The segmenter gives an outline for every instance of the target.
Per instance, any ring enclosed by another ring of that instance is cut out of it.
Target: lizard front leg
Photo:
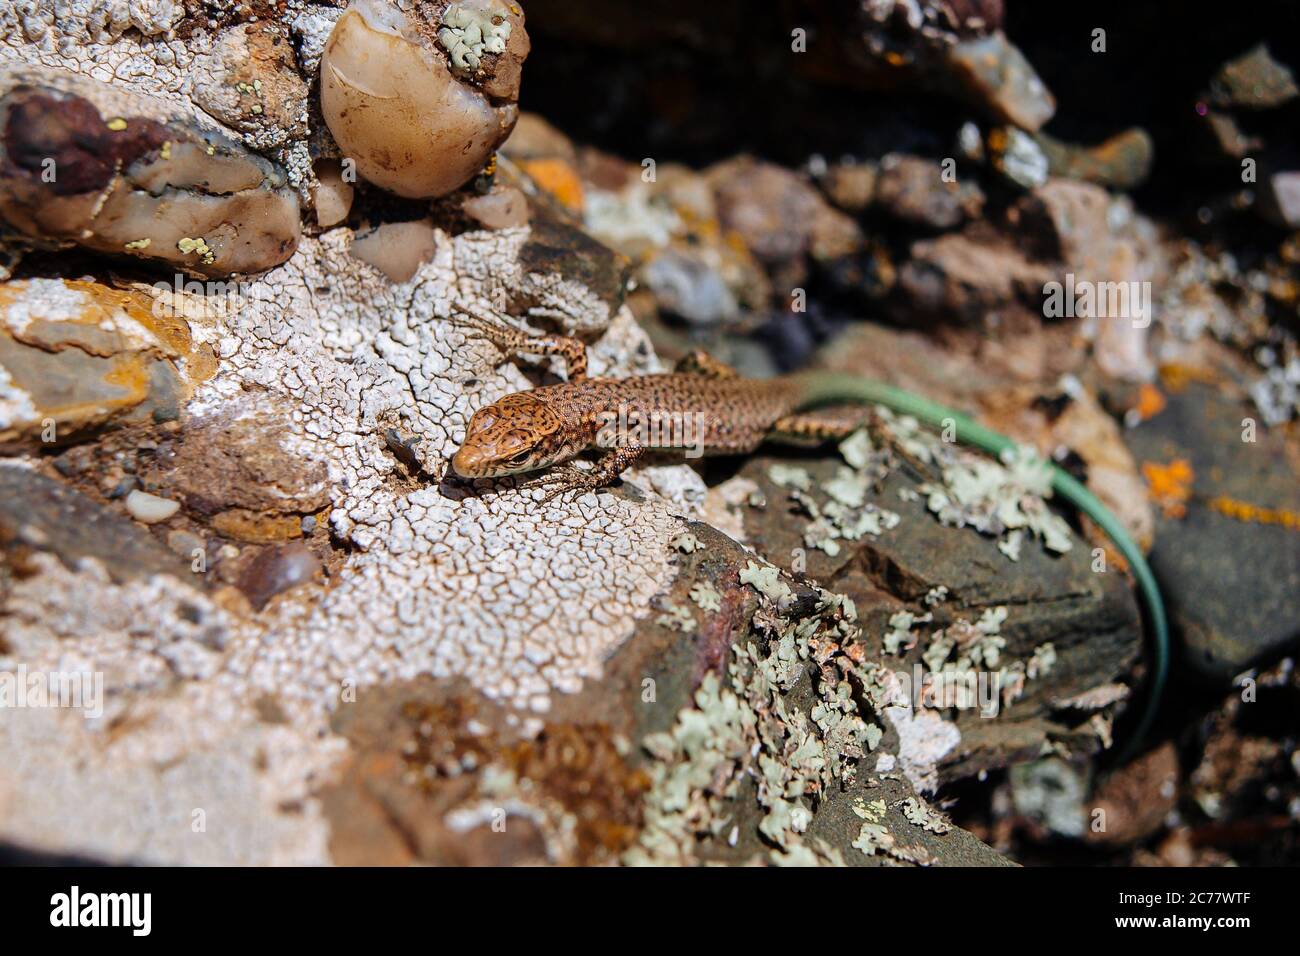
[[[547,494],[542,501],[546,503],[569,491],[583,492],[596,490],[613,484],[623,472],[638,462],[646,453],[647,449],[640,444],[632,443],[615,449],[604,456],[590,470],[583,470],[571,465],[529,484],[544,484],[558,478],[561,485]]]
[[[585,344],[576,338],[556,335],[531,335],[508,324],[498,316],[490,316],[478,311],[463,301],[457,300],[452,305],[462,314],[449,319],[453,324],[475,331],[506,353],[513,355],[522,353],[560,356],[564,359],[568,380],[574,382],[583,380],[587,373],[587,357]]]

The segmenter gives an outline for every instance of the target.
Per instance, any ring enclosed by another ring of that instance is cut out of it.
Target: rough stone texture
[[[39,852],[148,863],[505,863],[696,862],[996,864],[1006,861],[923,802],[942,783],[1054,746],[1085,754],[1104,741],[1120,693],[1093,707],[1070,703],[1121,676],[1136,654],[1136,608],[1120,574],[1091,574],[1085,547],[1052,558],[1031,538],[1015,562],[992,538],[940,524],[921,502],[897,496],[913,482],[895,470],[863,498],[898,515],[899,525],[831,553],[809,548],[807,569],[788,575],[699,520],[706,513],[782,565],[808,531],[771,475],[774,464],[808,469],[811,499],[826,507],[841,467],[827,458],[758,459],[708,493],[698,474],[679,465],[636,470],[616,489],[543,503],[544,490],[509,480],[465,484],[445,472],[473,409],[552,375],[551,367],[517,363],[448,320],[458,299],[586,338],[594,375],[641,374],[661,367],[624,301],[626,263],[557,212],[525,174],[529,225],[485,231],[434,207],[434,254],[400,283],[352,255],[349,225],[304,238],[290,259],[232,288],[158,288],[115,278],[102,260],[76,261],[81,280],[15,280],[4,285],[0,401],[8,447],[0,521],[0,670],[102,674],[103,710],[17,708],[0,726],[0,841]],[[41,1],[0,11],[5,60],[73,70],[108,96],[149,93],[198,122],[200,104],[242,144],[281,163],[294,187],[311,183],[308,145],[333,156],[317,117],[298,113],[335,10],[291,0],[280,14],[301,44],[300,59],[220,12],[205,26],[188,7],[103,0]],[[860,231],[795,173],[743,160],[714,170],[703,199],[692,175],[660,170],[674,210],[715,206],[705,218],[745,235],[756,256],[786,278],[859,251]],[[893,670],[934,652],[940,631],[989,655],[996,643],[1020,693],[998,719],[895,700]],[[137,490],[179,503],[178,511],[148,526],[130,520],[126,500]],[[66,404],[75,442],[55,456],[40,426]],[[898,647],[885,647],[901,610],[935,614]],[[285,83],[277,110],[252,111],[255,81]],[[133,371],[122,396],[94,359]],[[752,189],[783,214],[748,206]],[[51,381],[73,396],[42,392]]]
[[[1150,561],[1165,591],[1174,624],[1183,635],[1187,661],[1207,676],[1223,680],[1280,654],[1300,636],[1300,533],[1261,512],[1300,514],[1300,475],[1295,452],[1280,432],[1257,423],[1254,442],[1243,442],[1247,419],[1254,419],[1252,407],[1222,391],[1205,385],[1190,385],[1184,392],[1169,394],[1167,408],[1126,435],[1140,462],[1166,466],[1179,458],[1188,461],[1194,473],[1193,497],[1181,518],[1157,510],[1156,543]],[[1241,521],[1209,506],[1220,495],[1253,510]]]

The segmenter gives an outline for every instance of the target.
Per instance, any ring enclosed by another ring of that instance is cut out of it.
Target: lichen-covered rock
[[[0,284],[0,442],[57,443],[90,428],[115,423],[175,420],[194,387],[214,373],[216,361],[208,335],[213,329],[201,320],[173,310],[157,288],[118,289],[85,280],[31,279]]]
[[[440,22],[427,21],[429,11],[422,8],[406,13],[388,0],[360,0],[338,19],[324,48],[321,64],[321,112],[344,156],[353,160],[361,177],[401,196],[421,198],[442,196],[462,186],[486,164],[494,150],[509,136],[516,120],[521,65],[530,47],[520,7],[505,0],[457,0],[440,11]]]
[[[1296,460],[1279,430],[1266,428],[1230,389],[1193,385],[1169,395],[1165,408],[1125,435],[1150,480],[1179,461],[1184,462],[1195,499],[1157,509],[1152,566],[1162,583],[1175,629],[1186,644],[1186,660],[1208,677],[1224,681],[1255,663],[1268,661],[1296,641],[1300,590],[1300,499]],[[1169,490],[1154,486],[1151,493],[1165,499]],[[1269,555],[1266,565],[1259,564],[1259,555]]]
[[[296,247],[301,228],[297,199],[280,168],[238,145],[215,127],[181,116],[167,101],[122,92],[63,71],[6,66],[0,69],[0,216],[11,230],[34,245],[57,248],[76,245],[121,257],[132,257],[197,275],[217,276],[264,271],[286,260]]]
[[[308,85],[297,68],[288,29],[281,23],[260,21],[229,28],[219,35],[211,50],[196,57],[193,73],[193,101],[215,119],[245,135],[250,143],[262,150],[273,149],[306,137],[308,130]]]

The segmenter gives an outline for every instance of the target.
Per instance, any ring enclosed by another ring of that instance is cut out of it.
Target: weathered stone
[[[1272,56],[1266,43],[1261,43],[1244,54],[1224,64],[1211,82],[1212,97],[1219,105],[1252,109],[1272,109],[1291,101],[1300,94],[1291,71]]]
[[[282,169],[241,146],[215,126],[176,115],[173,107],[162,101],[116,90],[86,78],[56,70],[8,66],[0,70],[0,118],[4,131],[0,147],[0,214],[11,229],[37,246],[60,248],[75,245],[118,256],[134,257],[199,275],[214,276],[261,272],[282,262],[295,251],[301,231],[298,203]]]
[[[306,136],[308,115],[308,85],[296,68],[293,48],[287,28],[279,23],[265,20],[227,28],[216,39],[210,51],[195,58],[193,100],[216,120],[243,133],[260,148],[272,148]]]
[[[997,120],[1010,123],[1030,131],[1036,131],[1054,115],[1056,105],[1054,98],[1023,55],[1000,30],[986,36],[961,42],[951,47],[948,52],[948,64],[968,97]]]
[[[174,420],[192,389],[215,372],[216,362],[210,346],[196,341],[191,319],[166,300],[154,298],[139,289],[123,290],[84,280],[18,280],[0,286],[0,442],[61,442],[89,428],[115,423]]]
[[[306,544],[295,542],[286,545],[264,549],[243,566],[237,585],[256,610],[261,610],[274,596],[313,580],[320,573],[322,566],[320,560]]]
[[[1224,681],[1253,664],[1278,655],[1300,637],[1300,533],[1279,519],[1286,514],[1300,515],[1300,481],[1295,454],[1279,431],[1258,426],[1253,441],[1244,441],[1251,408],[1204,385],[1190,385],[1185,391],[1169,395],[1166,409],[1125,434],[1139,462],[1165,466],[1182,459],[1192,467],[1194,497],[1181,518],[1157,511],[1155,544],[1149,559],[1164,591],[1175,634],[1181,637],[1187,662],[1207,676]]]
[[[1141,185],[1148,177],[1154,158],[1154,144],[1149,134],[1143,129],[1135,128],[1119,133],[1095,146],[1087,147],[1063,142],[1041,132],[1035,135],[1035,139],[1047,159],[1051,176],[1082,180],[1113,189],[1130,190]]]
[[[1285,170],[1266,174],[1260,192],[1260,211],[1267,219],[1276,224],[1289,229],[1300,229],[1300,170]]]
[[[881,160],[874,193],[875,203],[886,213],[900,220],[940,230],[953,229],[968,218],[978,217],[985,198],[978,186],[969,182],[958,182],[954,175],[946,178],[944,167],[938,162],[912,156],[892,154]]]
[[[200,577],[190,573],[189,566],[163,547],[145,530],[124,516],[109,510],[85,495],[27,468],[0,465],[0,539],[7,545],[17,543],[56,554],[71,569],[83,558],[92,558],[101,562],[113,580],[120,582],[145,578],[154,574],[169,574],[181,580],[196,584]]]

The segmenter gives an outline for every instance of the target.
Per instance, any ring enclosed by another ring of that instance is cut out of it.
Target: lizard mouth
[[[451,458],[451,467],[457,475],[467,478],[494,478],[510,476],[530,470],[530,466],[526,463],[513,464],[476,448],[463,446]]]
[[[454,472],[461,477],[472,478],[491,477],[491,469],[486,467],[487,463],[486,457],[469,447],[462,447],[452,456],[451,465]]]

